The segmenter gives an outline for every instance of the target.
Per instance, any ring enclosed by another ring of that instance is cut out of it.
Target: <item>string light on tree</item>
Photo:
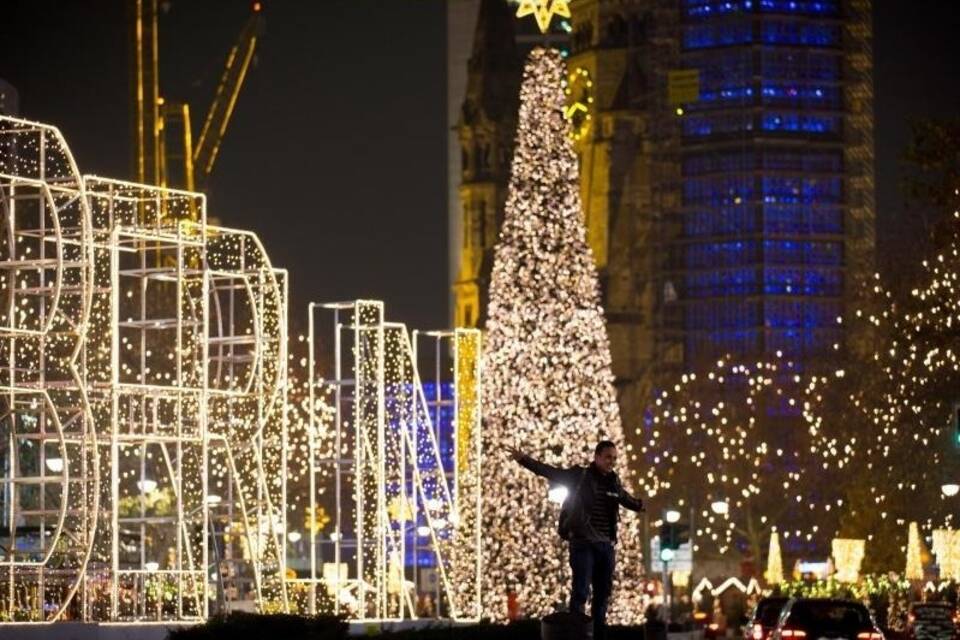
[[[871,539],[871,554],[876,543],[889,548],[885,556],[892,562],[900,552],[896,527],[908,522],[917,522],[920,536],[939,526],[952,526],[955,517],[949,500],[940,498],[944,473],[954,469],[952,455],[954,450],[956,390],[960,384],[960,352],[956,348],[956,327],[960,320],[960,212],[954,212],[941,229],[942,246],[938,252],[922,261],[917,283],[910,291],[898,292],[886,288],[877,274],[860,310],[850,319],[850,332],[865,336],[863,355],[858,356],[856,378],[830,380],[833,390],[828,389],[832,437],[837,441],[855,443],[836,458],[860,481],[848,484],[848,497],[843,516],[848,532]]]
[[[704,370],[683,374],[657,397],[638,433],[639,448],[632,456],[639,468],[645,469],[643,484],[649,498],[669,500],[672,494],[682,490],[701,511],[698,519],[697,544],[703,551],[724,554],[735,550],[760,562],[774,525],[783,537],[791,537],[813,547],[816,537],[833,533],[837,501],[842,503],[840,483],[833,482],[835,444],[823,440],[819,400],[825,377],[801,373],[793,361],[782,357],[746,364],[723,359]]]

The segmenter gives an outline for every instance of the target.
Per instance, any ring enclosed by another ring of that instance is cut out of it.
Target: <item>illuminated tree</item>
[[[955,451],[955,406],[960,397],[960,349],[958,327],[960,320],[960,216],[953,214],[939,241],[942,250],[925,260],[918,260],[917,270],[904,264],[903,273],[918,272],[912,288],[900,294],[883,284],[878,275],[863,307],[849,322],[854,332],[871,335],[865,350],[848,361],[846,369],[857,372],[843,380],[832,380],[826,390],[821,413],[829,418],[825,429],[837,441],[849,444],[838,460],[859,481],[846,483],[841,532],[844,537],[867,539],[865,571],[900,570],[907,544],[906,524],[915,521],[924,532],[954,521],[949,504],[939,490],[942,483],[960,477],[960,468]]]
[[[692,506],[696,513],[694,537],[695,549],[702,557],[740,552],[761,567],[763,546],[775,528],[786,543],[807,548],[832,533],[837,509],[842,501],[839,487],[830,481],[837,444],[824,435],[818,404],[825,377],[800,374],[795,364],[782,358],[748,365],[721,360],[704,372],[685,374],[669,389],[662,392],[640,434],[641,447],[635,456],[646,468],[644,486],[655,502],[666,500],[675,505]]]
[[[507,614],[507,592],[516,591],[524,614],[541,614],[568,598],[569,572],[565,546],[556,533],[558,506],[549,502],[543,481],[518,467],[499,451],[505,446],[517,447],[550,465],[567,466],[591,461],[595,444],[602,438],[624,443],[613,383],[609,346],[600,300],[597,275],[582,219],[577,160],[570,144],[568,121],[563,117],[565,68],[558,51],[538,49],[531,53],[524,72],[516,144],[503,228],[495,251],[484,353],[485,448],[488,460],[484,480],[485,493],[484,606],[487,615],[500,620]],[[618,546],[618,567],[610,613],[611,621],[637,620],[643,611],[637,603],[636,575],[619,588],[626,571],[641,571],[636,521],[626,514]]]

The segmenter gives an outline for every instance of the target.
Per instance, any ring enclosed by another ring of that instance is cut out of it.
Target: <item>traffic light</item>
[[[953,406],[953,424],[954,428],[953,437],[954,446],[960,447],[960,402],[955,402]]]
[[[677,523],[663,523],[660,528],[660,545],[661,549],[667,549],[676,550],[683,544],[687,543],[690,538],[688,525]]]

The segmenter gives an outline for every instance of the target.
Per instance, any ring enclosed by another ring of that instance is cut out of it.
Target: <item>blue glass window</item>
[[[700,24],[685,27],[683,35],[683,46],[687,49],[694,49],[725,46],[750,43],[753,39],[752,28],[749,22],[727,24]]]
[[[754,240],[736,240],[724,242],[696,244],[691,244],[685,248],[685,263],[687,268],[695,269],[756,264],[760,261],[760,244]]]
[[[815,46],[838,46],[840,42],[840,29],[837,25],[788,21],[766,20],[762,24],[762,31],[761,38],[764,43],[773,44]]]
[[[716,16],[722,16],[749,11],[755,6],[755,0],[685,0],[683,4],[685,16],[692,18],[700,18],[707,19]]]
[[[762,165],[764,169],[827,173],[831,172],[838,173],[843,171],[843,157],[841,152],[816,152],[789,150],[767,150],[762,153]]]
[[[700,359],[720,357],[729,354],[756,353],[760,347],[760,331],[756,329],[743,329],[741,330],[721,330],[706,332],[692,332],[687,334],[685,338],[685,345],[686,353]]]
[[[832,269],[766,268],[764,272],[763,283],[764,293],[772,295],[823,296],[841,296],[843,287],[843,279],[840,270]]]
[[[783,111],[785,112],[765,112],[762,117],[762,129],[766,131],[776,131],[810,133],[828,133],[835,134],[840,132],[841,124],[841,118],[834,116],[829,116]]]
[[[686,318],[686,328],[694,330],[703,329],[711,330],[724,329],[741,329],[756,328],[761,325],[762,311],[760,302],[756,300],[713,300],[688,304]]]
[[[843,245],[839,242],[804,241],[790,240],[764,240],[763,249],[765,262],[774,264],[841,265],[843,256]]]
[[[843,220],[843,209],[839,206],[803,204],[764,204],[762,208],[763,216],[763,230],[769,233],[792,234],[842,234],[844,229]]]
[[[761,86],[760,93],[762,103],[772,105],[783,105],[823,109],[838,109],[841,105],[841,98],[839,89],[833,85],[809,85],[801,81],[773,81],[765,80]]]
[[[685,276],[683,295],[685,299],[728,296],[735,295],[752,295],[759,292],[759,283],[758,270],[754,268],[741,269],[713,270],[689,273]]]
[[[763,199],[764,204],[787,203],[839,203],[842,199],[842,179],[838,177],[765,176],[761,180]]]
[[[764,314],[764,325],[771,328],[812,328],[837,326],[836,318],[842,314],[842,302],[833,300],[813,300],[805,298],[787,299],[767,299]]]
[[[806,51],[764,49],[761,53],[760,63],[762,76],[765,81],[782,80],[802,80],[837,81],[840,76],[841,62],[839,54],[825,52],[821,53]]]
[[[745,205],[739,206],[724,206],[704,210],[698,209],[686,212],[684,216],[684,232],[687,237],[730,235],[742,235],[760,231],[760,224],[754,207]]]
[[[683,133],[687,136],[702,136],[750,131],[754,128],[752,115],[748,113],[726,113],[722,114],[693,114],[683,119]]]
[[[840,13],[839,3],[835,0],[815,0],[811,1],[797,0],[758,0],[757,4],[761,12],[792,14],[823,15],[836,16]]]
[[[683,196],[684,204],[737,205],[745,203],[753,197],[753,176],[740,174],[726,175],[721,175],[698,178],[691,178],[684,181],[684,192]]]

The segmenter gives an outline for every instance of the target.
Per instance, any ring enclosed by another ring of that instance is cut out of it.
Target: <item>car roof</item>
[[[792,600],[796,603],[815,602],[825,602],[841,604],[848,604],[860,606],[865,606],[860,602],[855,600],[843,598],[832,598],[810,597],[799,597]]]

